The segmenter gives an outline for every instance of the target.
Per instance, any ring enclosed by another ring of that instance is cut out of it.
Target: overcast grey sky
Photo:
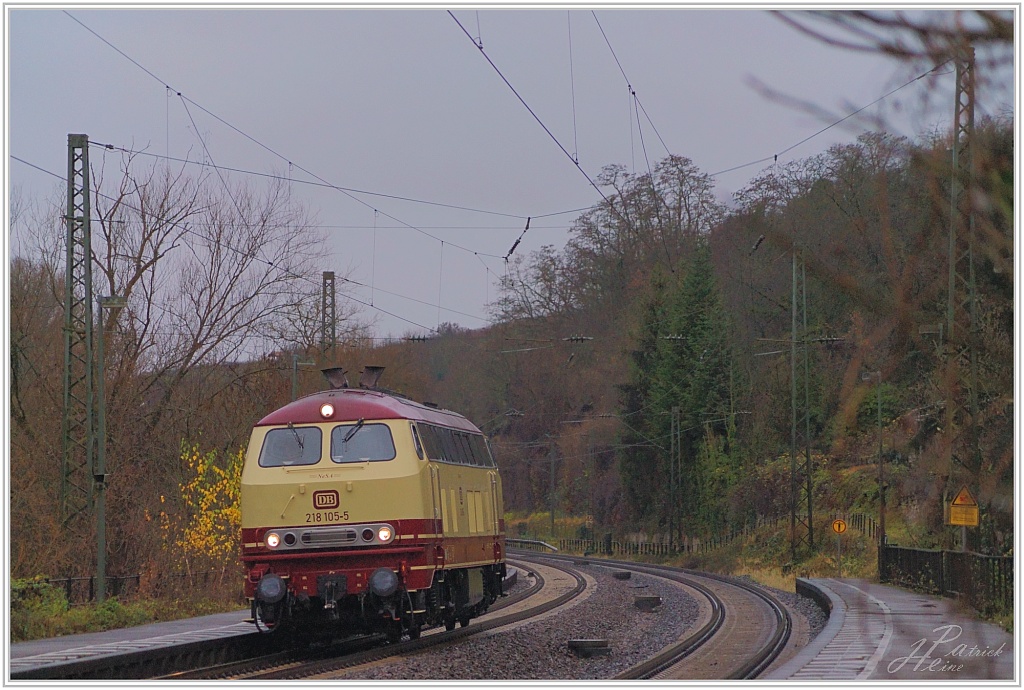
[[[216,165],[292,177],[292,192],[312,209],[330,236],[322,266],[377,289],[338,285],[377,307],[362,310],[381,335],[421,332],[447,320],[473,329],[487,324],[486,300],[494,298],[503,259],[531,215],[533,221],[516,254],[564,243],[576,209],[592,206],[601,198],[552,135],[593,179],[605,165],[616,163],[641,173],[666,155],[666,147],[711,174],[771,156],[818,132],[830,122],[767,98],[750,85],[754,81],[842,116],[916,77],[914,70],[892,60],[824,46],[761,10],[619,9],[459,9],[452,12],[552,134],[546,133],[447,11],[440,9],[84,9],[23,9],[7,6],[7,154],[64,177],[69,132],[89,134],[90,140],[201,161],[203,148],[177,92],[283,157],[273,154],[195,107],[190,110]],[[780,162],[813,155],[838,142],[850,142],[879,117],[908,137],[951,123],[954,79],[948,72],[920,80],[862,113],[866,117],[829,130],[781,156]],[[29,198],[52,194],[63,182],[8,157],[9,184]],[[338,186],[480,210],[485,214],[361,193],[362,204],[337,191],[309,185],[299,166]],[[1004,112],[1015,97],[1012,77],[979,93],[979,115]],[[726,199],[764,167],[761,163],[716,176],[719,198]],[[638,128],[624,72],[643,107]],[[83,24],[128,56],[117,53]]]

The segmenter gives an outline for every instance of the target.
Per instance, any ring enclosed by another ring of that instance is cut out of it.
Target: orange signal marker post
[[[832,529],[837,535],[837,553],[838,573],[838,577],[842,578],[841,544],[841,535],[846,531],[847,527],[846,522],[841,519],[835,519],[832,523]]]

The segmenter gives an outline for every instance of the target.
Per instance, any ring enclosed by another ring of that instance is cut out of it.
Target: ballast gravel
[[[809,639],[813,640],[823,629],[828,621],[828,614],[812,599],[795,593],[767,586],[754,580],[747,575],[737,577],[744,580],[749,584],[753,584],[772,594],[791,611],[803,616],[807,621],[809,629]]]
[[[444,653],[426,652],[374,667],[355,670],[340,677],[355,680],[546,680],[607,679],[649,657],[651,653],[677,640],[693,626],[698,614],[698,603],[677,587],[663,580],[636,573],[628,580],[617,580],[611,575],[619,568],[591,565],[580,568],[596,581],[596,587],[587,599],[570,609],[536,622],[524,624],[511,630],[475,636],[446,649]],[[571,639],[607,639],[611,650],[608,655],[580,658],[567,647]],[[659,595],[663,603],[652,612],[643,612],[634,607],[634,596]]]
[[[338,678],[349,680],[393,681],[398,680],[559,680],[608,679],[648,658],[663,647],[677,641],[695,626],[699,610],[697,602],[682,590],[665,580],[634,572],[629,580],[617,580],[611,574],[619,569],[592,563],[581,568],[596,581],[596,588],[587,600],[562,613],[503,632],[484,633],[446,648],[443,654],[430,651],[345,673]],[[813,636],[820,631],[825,622],[816,623],[814,616],[824,619],[824,615],[813,602],[795,594],[771,589],[783,602],[808,616]],[[608,639],[610,654],[580,659],[567,645],[571,639]],[[634,596],[659,595],[663,603],[651,612],[644,612],[634,607]]]

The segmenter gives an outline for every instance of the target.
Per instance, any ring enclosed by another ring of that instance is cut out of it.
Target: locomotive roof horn
[[[332,389],[339,389],[348,388],[349,384],[346,376],[344,375],[347,373],[342,367],[334,367],[321,369],[322,374],[324,375]]]
[[[366,365],[360,375],[359,384],[360,388],[372,389],[377,387],[377,384],[385,368],[381,366]]]

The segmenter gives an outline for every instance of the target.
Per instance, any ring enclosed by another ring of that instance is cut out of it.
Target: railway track
[[[650,658],[617,674],[594,677],[617,679],[732,679],[755,678],[773,663],[785,647],[793,624],[785,607],[768,592],[738,579],[665,567],[618,561],[590,560],[573,557],[515,553],[519,557],[545,564],[561,563],[575,566],[597,566],[643,574],[649,578],[657,578],[687,590],[694,599],[699,599],[704,613],[685,638],[654,651]],[[462,652],[454,661],[443,648],[431,649],[430,656],[410,665],[408,659],[395,661],[400,665],[386,678],[425,679],[444,679],[448,669],[471,663],[462,660],[487,651],[479,647]],[[513,635],[497,647],[512,655],[517,643]],[[608,640],[574,640],[581,647],[599,648]],[[566,635],[560,635],[558,644],[564,646]],[[356,675],[343,678],[355,680],[365,676]],[[609,572],[605,581],[610,581],[615,573]],[[371,679],[381,680],[381,675],[369,675]],[[381,670],[368,668],[367,672],[374,674]],[[499,653],[491,646],[489,654]],[[319,678],[332,678],[329,673]],[[456,678],[468,678],[464,673]],[[480,679],[494,676],[479,675]]]
[[[406,657],[428,651],[430,655],[417,657],[429,666],[434,655],[443,660],[445,649],[477,634],[514,624],[532,621],[580,596],[595,576],[583,575],[589,566],[639,573],[687,590],[691,598],[700,601],[701,614],[682,639],[654,651],[648,659],[617,673],[600,677],[619,679],[729,679],[754,678],[767,669],[785,647],[792,625],[787,609],[766,591],[738,579],[658,565],[531,553],[518,553],[509,555],[521,574],[530,570],[534,582],[511,596],[500,599],[486,615],[463,628],[447,632],[439,628],[426,631],[420,639],[384,645],[380,636],[356,637],[322,646],[273,651],[267,644],[268,635],[253,636],[262,648],[242,659],[225,663],[214,663],[217,641],[211,641],[206,649],[196,649],[190,667],[154,660],[146,673],[136,659],[106,659],[107,672],[95,671],[87,676],[49,671],[47,678],[154,678],[170,680],[330,678],[364,665],[379,664],[387,658]],[[545,575],[561,588],[551,595],[554,583],[545,581]]]
[[[784,649],[792,630],[792,620],[785,606],[765,590],[736,578],[658,565],[643,565],[627,561],[595,559],[591,563],[663,578],[695,591],[705,600],[707,612],[702,625],[677,643],[668,646],[647,660],[617,675],[617,679],[752,679],[768,668]],[[579,562],[578,557],[548,555],[546,559]]]
[[[466,627],[451,631],[429,630],[420,638],[381,646],[382,636],[368,636],[344,641],[325,649],[283,651],[258,658],[167,675],[160,679],[203,680],[218,679],[273,680],[299,679],[335,673],[395,656],[405,655],[453,644],[473,635],[538,616],[564,605],[582,593],[586,587],[586,579],[573,569],[562,566],[552,566],[574,579],[574,585],[568,591],[533,605],[527,603],[546,587],[545,579],[534,571],[534,584],[517,594],[499,600],[484,617]],[[509,562],[522,568],[522,563]]]

